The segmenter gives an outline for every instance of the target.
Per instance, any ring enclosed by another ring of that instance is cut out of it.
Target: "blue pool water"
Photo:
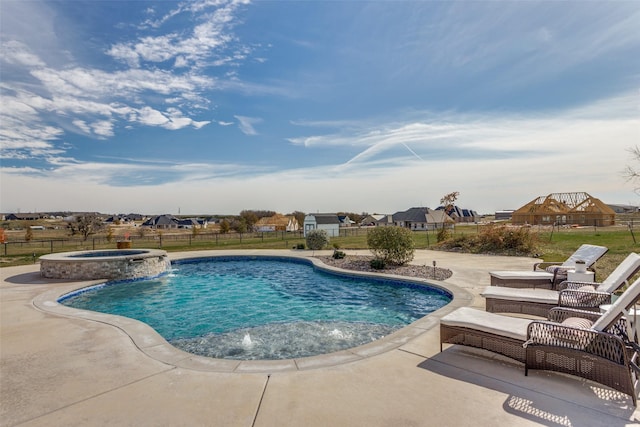
[[[434,311],[448,303],[452,297],[439,289],[399,282],[356,278],[321,272],[306,261],[286,259],[224,258],[217,257],[174,263],[174,272],[168,276],[152,280],[119,283],[85,291],[62,299],[61,303],[72,307],[125,316],[143,321],[152,327],[173,345],[189,352],[210,357],[249,360],[254,359],[284,359],[322,354],[352,347],[376,340]]]

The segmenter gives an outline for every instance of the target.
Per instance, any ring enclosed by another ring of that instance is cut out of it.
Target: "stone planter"
[[[133,246],[131,246],[131,241],[118,241],[117,244],[117,249],[129,249]]]

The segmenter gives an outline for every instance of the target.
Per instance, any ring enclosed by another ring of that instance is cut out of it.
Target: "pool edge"
[[[322,355],[282,360],[240,360],[218,359],[191,354],[172,346],[150,326],[138,320],[114,315],[76,309],[62,305],[58,301],[63,296],[90,286],[99,285],[107,281],[78,282],[46,291],[32,299],[33,305],[40,311],[61,316],[98,322],[118,328],[130,337],[136,347],[148,357],[174,367],[200,371],[239,373],[267,373],[315,369],[345,364],[359,361],[394,350],[408,343],[437,326],[440,318],[459,307],[470,305],[474,295],[455,285],[441,281],[424,279],[383,273],[359,272],[342,269],[325,264],[312,253],[298,251],[277,255],[248,251],[205,253],[196,251],[192,253],[183,253],[174,259],[170,254],[171,261],[216,257],[243,256],[277,258],[294,258],[310,262],[316,268],[345,275],[373,278],[379,277],[391,280],[423,284],[438,288],[450,294],[452,299],[447,305],[431,313],[379,340],[349,349]]]

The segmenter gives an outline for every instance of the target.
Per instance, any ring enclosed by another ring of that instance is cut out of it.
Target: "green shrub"
[[[370,264],[371,268],[379,270],[381,270],[385,268],[385,264],[384,260],[375,258],[377,259],[371,259]]]
[[[367,243],[369,248],[376,258],[381,260],[386,264],[403,265],[414,259],[414,243],[413,236],[410,230],[400,227],[390,226],[388,227],[377,227],[369,231],[367,235]]]
[[[294,246],[294,249],[304,250],[305,248],[305,244],[303,243],[299,243]]]
[[[337,250],[335,250],[332,256],[335,259],[342,259],[346,257],[346,256],[345,252]]]
[[[306,240],[307,247],[312,250],[318,250],[322,249],[329,244],[329,238],[327,232],[324,230],[312,230],[307,233]]]

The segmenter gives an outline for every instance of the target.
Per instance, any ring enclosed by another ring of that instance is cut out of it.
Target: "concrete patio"
[[[460,305],[485,306],[479,292],[489,284],[489,270],[530,269],[535,259],[461,254],[418,250],[413,263],[430,266],[434,259],[439,267],[452,269],[452,277],[436,284],[450,288],[456,296],[453,303],[378,343],[339,353],[294,361],[252,362],[218,361],[185,354],[169,346],[145,325],[117,317],[90,313],[70,314],[69,309],[55,304],[55,296],[87,284],[40,278],[38,265],[0,269],[0,425],[5,426],[297,426],[524,426],[535,425],[562,426],[617,426],[640,425],[640,412],[634,408],[630,397],[581,379],[548,372],[533,371],[525,378],[522,364],[491,353],[459,346],[448,346],[440,353],[438,319]],[[228,253],[311,256],[311,251],[232,251]],[[207,255],[207,252],[170,254],[172,259]]]

